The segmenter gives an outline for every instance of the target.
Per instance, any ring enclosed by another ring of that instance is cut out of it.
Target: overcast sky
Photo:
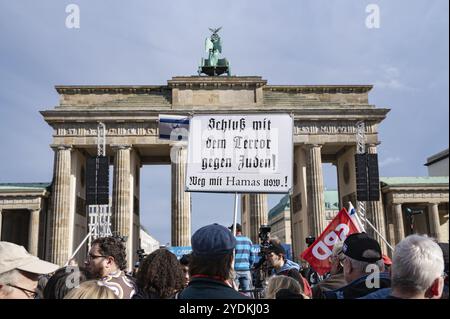
[[[143,0],[123,1],[101,0],[66,1],[56,0],[0,0],[0,182],[46,182],[52,179],[53,152],[50,148],[52,131],[38,111],[51,109],[59,103],[54,85],[144,85],[163,84],[174,75],[195,75],[200,59],[204,54],[204,38],[209,35],[208,27],[222,26],[223,54],[230,61],[233,75],[260,75],[271,84],[374,84],[368,102],[392,110],[379,127],[380,144],[379,151],[381,176],[426,176],[425,159],[449,146],[449,34],[448,0],[396,1],[329,0],[255,1],[246,0],[222,1],[151,1]],[[163,244],[170,241],[170,166],[147,166],[142,169],[141,187],[141,222]],[[233,195],[193,194],[192,230],[213,222],[229,225],[232,221]],[[66,29],[66,7],[76,3],[80,9],[80,29]],[[380,28],[366,28],[366,6],[375,3],[380,10]],[[325,183],[328,188],[335,188],[335,173],[331,166],[325,165]],[[270,206],[275,205],[280,196],[270,196]]]

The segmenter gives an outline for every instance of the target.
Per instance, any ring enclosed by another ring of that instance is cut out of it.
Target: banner
[[[288,193],[292,186],[293,156],[293,118],[287,114],[255,114],[229,115],[223,114],[221,115],[199,115],[193,116],[190,123],[187,166],[186,175],[186,192],[197,192]]]
[[[192,249],[191,246],[172,246],[167,249],[177,256],[177,259],[180,259],[183,255],[192,253]],[[251,248],[251,252],[254,258],[254,264],[258,263],[261,257],[260,254],[260,245],[254,244]],[[290,260],[292,260],[292,248],[290,244],[282,244],[286,252],[286,258]]]
[[[181,257],[184,255],[186,255],[192,253],[192,249],[191,246],[170,246],[172,247],[168,247],[168,250],[174,254],[176,255],[177,259],[183,258]]]
[[[359,232],[365,232],[365,229],[360,219],[356,210],[353,206],[351,202],[349,202],[349,209],[348,213],[354,224],[357,227],[358,231]]]
[[[359,232],[357,227],[353,222],[345,208],[343,208],[314,242],[314,243],[303,252],[300,257],[308,262],[311,266],[318,274],[323,275],[331,270],[331,266],[329,259],[332,253],[333,248],[336,243],[344,241],[348,235]]]

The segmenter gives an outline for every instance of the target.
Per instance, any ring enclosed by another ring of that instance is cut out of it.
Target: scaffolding
[[[357,154],[365,154],[366,151],[365,146],[366,142],[365,129],[365,125],[364,121],[360,121],[356,123],[357,132],[356,135],[357,148],[356,151]],[[362,222],[363,222],[363,227],[366,228],[366,203],[363,201],[358,201],[358,203],[357,208],[358,206],[357,212],[361,218]]]
[[[66,263],[66,267],[86,242],[88,242],[88,250],[90,250],[92,243],[95,238],[112,236],[111,225],[111,215],[110,205],[89,205],[86,207],[89,219],[88,228],[88,233]],[[97,159],[106,156],[106,128],[105,123],[99,122],[97,128]],[[98,159],[95,174],[96,174],[95,179],[96,188],[97,190],[98,176]]]

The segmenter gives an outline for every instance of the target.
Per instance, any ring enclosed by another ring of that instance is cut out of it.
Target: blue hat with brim
[[[222,256],[231,253],[236,246],[236,240],[232,233],[225,227],[216,223],[211,225],[205,226],[196,231],[192,237],[191,241],[192,243],[192,252],[194,256]]]

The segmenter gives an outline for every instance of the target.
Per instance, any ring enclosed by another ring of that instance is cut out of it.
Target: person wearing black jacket
[[[232,270],[233,262],[233,251],[236,246],[236,240],[233,235],[226,227],[217,224],[213,224],[203,227],[195,232],[192,238],[192,253],[189,265],[190,282],[188,286],[175,297],[178,299],[248,299],[250,298],[240,293],[233,288]]]

